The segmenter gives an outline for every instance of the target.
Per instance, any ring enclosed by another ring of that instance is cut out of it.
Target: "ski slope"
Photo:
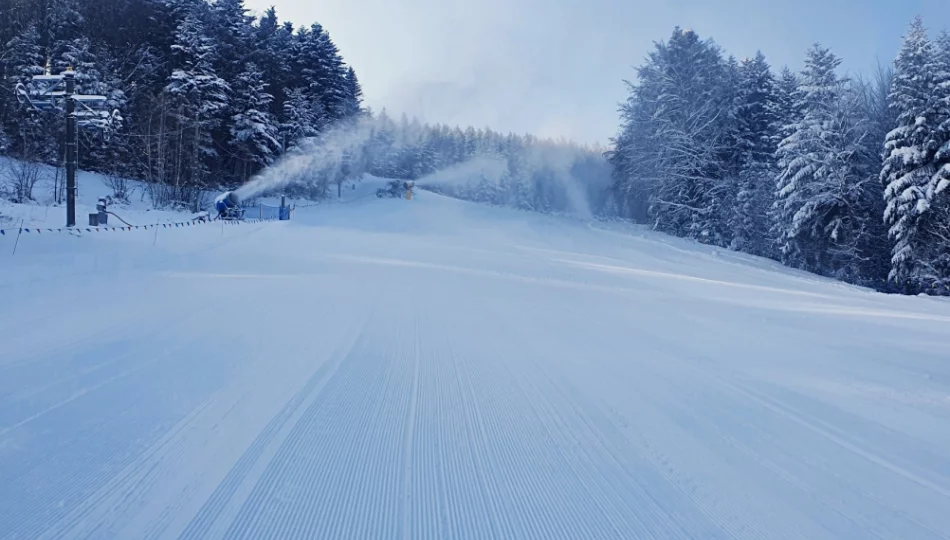
[[[104,234],[22,236],[14,257],[11,236],[0,237],[0,539],[102,538],[179,539],[305,538],[738,539],[949,538],[950,530],[950,303],[935,298],[886,296],[782,268],[770,262],[627,228],[483,207],[420,192],[412,202],[362,197],[376,186],[365,185],[347,203],[297,209],[293,221]]]

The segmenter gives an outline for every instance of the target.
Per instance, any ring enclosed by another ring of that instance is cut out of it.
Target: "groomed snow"
[[[936,539],[950,535],[950,303],[936,298],[890,297],[781,268],[775,264],[634,229],[478,206],[421,192],[412,201],[369,198],[371,183],[350,194],[354,203],[297,209],[293,221],[81,235],[23,235],[14,257],[11,235],[0,238],[0,538],[507,538],[530,539],[623,538],[853,538]]]

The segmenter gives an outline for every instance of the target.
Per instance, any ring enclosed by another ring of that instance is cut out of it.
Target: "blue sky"
[[[361,79],[367,104],[377,111],[384,107],[395,116],[404,112],[426,121],[478,126],[605,145],[618,128],[616,106],[627,96],[623,79],[630,79],[654,41],[666,39],[675,25],[694,29],[703,37],[710,37],[741,60],[761,49],[775,69],[785,65],[798,70],[805,50],[817,40],[843,58],[843,69],[853,73],[868,72],[878,62],[892,62],[907,24],[919,13],[932,33],[950,26],[950,0],[758,0],[682,0],[660,1],[622,0],[477,0],[246,0],[248,7],[259,12],[274,4],[280,18],[298,24],[316,21],[325,26]]]

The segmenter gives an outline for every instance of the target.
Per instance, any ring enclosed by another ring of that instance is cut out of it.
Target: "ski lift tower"
[[[40,111],[59,113],[64,113],[66,118],[66,173],[67,227],[73,227],[76,223],[76,195],[77,191],[76,174],[78,163],[78,128],[102,129],[121,119],[117,110],[111,112],[95,109],[94,104],[104,103],[107,99],[105,96],[76,94],[75,89],[76,84],[75,71],[71,68],[57,75],[51,75],[47,67],[44,74],[33,76],[31,85],[17,84],[14,90],[18,101]]]

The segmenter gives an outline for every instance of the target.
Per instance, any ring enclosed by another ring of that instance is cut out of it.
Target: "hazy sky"
[[[775,69],[785,65],[798,70],[806,49],[818,40],[844,59],[843,68],[853,72],[867,72],[879,61],[892,62],[907,24],[918,13],[932,31],[950,27],[950,0],[575,0],[569,3],[557,0],[246,0],[247,7],[259,12],[274,4],[280,18],[300,25],[318,21],[328,30],[348,63],[354,66],[362,83],[367,104],[377,111],[384,107],[395,117],[404,112],[425,121],[475,126],[606,144],[618,129],[617,106],[627,95],[623,79],[634,79],[634,66],[639,65],[654,41],[666,39],[675,25],[696,30],[702,38],[710,37],[739,60],[761,49]]]

